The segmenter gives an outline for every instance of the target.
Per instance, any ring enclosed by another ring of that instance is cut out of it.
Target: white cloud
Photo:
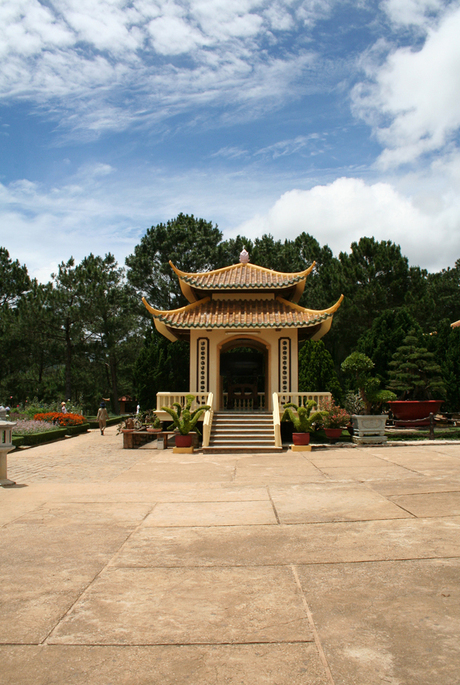
[[[374,125],[377,137],[385,148],[378,162],[383,168],[413,162],[425,154],[442,150],[451,143],[460,126],[460,7],[446,12],[437,27],[428,29],[427,38],[422,48],[417,51],[407,48],[400,48],[391,53],[382,66],[368,65],[369,81],[356,87],[353,94],[355,112]]]
[[[386,11],[389,17],[394,24],[404,26],[410,26],[412,25],[426,28],[437,14],[445,9],[446,3],[441,0],[385,0],[382,4],[382,8]]]
[[[246,106],[247,116],[258,116],[258,102],[278,104],[282,98],[298,96],[300,75],[311,62],[311,56],[284,48],[275,54],[267,47],[278,42],[273,33],[280,35],[307,19],[299,19],[298,12],[307,13],[309,24],[329,10],[317,2],[284,0],[159,0],[155,2],[119,0],[63,0],[45,6],[38,0],[4,0],[0,8],[0,98],[9,102],[19,98],[37,103],[71,129],[104,130],[122,130],[131,123],[145,120],[145,110],[151,112],[150,121],[175,114],[200,103]],[[128,90],[130,98],[123,97]]]
[[[373,236],[378,240],[391,240],[400,246],[412,265],[419,265],[433,271],[452,266],[460,256],[460,199],[458,192],[460,177],[460,153],[442,162],[438,160],[430,170],[395,180],[370,184],[355,178],[340,178],[327,185],[317,185],[309,190],[282,191],[293,186],[291,174],[261,174],[254,168],[240,169],[232,173],[214,169],[204,170],[190,169],[174,176],[161,168],[146,168],[142,170],[118,169],[102,164],[85,166],[76,174],[51,188],[26,180],[0,186],[0,244],[8,249],[12,257],[27,265],[30,273],[46,281],[59,263],[73,255],[78,262],[91,252],[102,255],[111,250],[121,265],[139,242],[147,227],[174,217],[180,212],[189,213],[217,223],[227,239],[239,233],[253,238],[269,232],[277,239],[293,238],[303,231],[311,234],[322,244],[328,244],[336,255],[364,236]]]
[[[253,238],[269,232],[277,239],[293,239],[303,231],[312,235],[322,244],[328,244],[336,255],[341,251],[348,251],[351,243],[365,236],[372,236],[377,240],[390,240],[400,246],[412,265],[419,265],[430,270],[438,270],[454,264],[455,260],[460,257],[460,201],[455,193],[448,194],[444,185],[434,195],[436,203],[424,204],[404,195],[389,183],[380,182],[370,185],[361,179],[349,178],[340,178],[330,184],[316,186],[309,190],[293,190],[283,194],[265,215],[257,215],[237,227],[231,234],[239,233]],[[460,164],[457,159],[456,168],[459,172]]]

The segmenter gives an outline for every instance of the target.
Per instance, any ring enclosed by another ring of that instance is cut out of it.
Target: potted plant
[[[396,351],[389,365],[393,368],[389,372],[390,377],[389,388],[399,394],[388,404],[396,420],[396,426],[399,420],[402,425],[406,425],[421,426],[429,424],[429,414],[438,412],[443,401],[442,399],[433,399],[433,396],[444,396],[445,388],[441,373],[441,366],[436,363],[434,354],[419,345],[419,341],[413,330],[404,339],[403,343]]]
[[[364,413],[352,415],[353,435],[353,442],[360,444],[370,443],[375,444],[386,442],[385,429],[387,416],[381,413],[382,406],[392,400],[397,398],[393,392],[380,388],[381,383],[379,379],[370,375],[375,363],[365,354],[355,351],[347,357],[341,365],[342,371],[352,377],[358,390],[359,398],[361,399]]]
[[[350,415],[347,410],[342,408],[338,405],[336,405],[333,399],[326,405],[325,410],[328,412],[324,419],[324,430],[327,437],[331,440],[336,440],[340,438],[343,430],[349,423],[350,419]]]
[[[179,433],[175,438],[176,447],[190,447],[192,444],[192,435],[189,434],[194,430],[199,436],[200,433],[197,427],[197,423],[202,414],[211,407],[208,405],[203,405],[191,412],[192,403],[195,399],[194,395],[190,394],[186,396],[186,401],[184,406],[177,402],[172,404],[176,409],[164,406],[161,409],[169,414],[173,420],[173,426],[178,429]]]
[[[146,417],[147,419],[146,424],[146,428],[148,432],[161,432],[162,428],[162,424],[159,418],[154,414],[151,416]]]
[[[323,424],[327,414],[326,410],[311,412],[318,405],[314,400],[310,400],[303,406],[298,406],[292,403],[285,403],[284,410],[281,421],[289,421],[294,425],[294,430],[292,437],[294,445],[308,445],[310,441],[310,435],[313,431],[319,429]]]

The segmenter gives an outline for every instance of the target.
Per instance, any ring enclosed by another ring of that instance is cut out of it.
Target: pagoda
[[[143,297],[143,303],[152,316],[158,331],[172,342],[182,338],[190,342],[190,392],[203,394],[213,392],[217,410],[234,409],[236,399],[247,397],[252,409],[271,411],[271,396],[273,392],[289,393],[298,391],[298,346],[302,340],[319,340],[329,331],[335,313],[341,304],[344,295],[329,309],[315,310],[302,307],[298,303],[304,290],[307,277],[314,270],[315,263],[305,270],[297,273],[283,273],[251,264],[247,251],[243,248],[239,263],[205,273],[189,273],[181,271],[170,262],[171,267],[178,276],[181,289],[189,304],[177,309],[166,311],[155,309]],[[243,408],[239,400],[238,408]]]

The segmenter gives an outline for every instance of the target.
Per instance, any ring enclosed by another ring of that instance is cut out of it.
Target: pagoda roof
[[[336,304],[326,310],[313,310],[304,308],[279,296],[272,299],[263,299],[257,300],[239,299],[223,300],[206,297],[196,302],[175,310],[165,311],[153,309],[143,297],[144,304],[156,321],[171,329],[194,329],[198,328],[209,329],[223,329],[302,328],[316,326],[330,318],[339,307],[343,298],[343,294]]]
[[[291,273],[278,272],[251,263],[239,263],[208,272],[196,273],[189,273],[181,271],[170,261],[170,265],[180,279],[196,290],[221,291],[232,291],[241,289],[267,291],[281,290],[292,287],[305,280],[308,275],[314,269],[315,262],[308,268],[301,272]]]

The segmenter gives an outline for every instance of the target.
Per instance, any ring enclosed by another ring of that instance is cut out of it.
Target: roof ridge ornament
[[[243,246],[243,250],[241,252],[239,256],[239,262],[243,264],[248,264],[249,262],[249,254],[246,250],[245,246]]]

